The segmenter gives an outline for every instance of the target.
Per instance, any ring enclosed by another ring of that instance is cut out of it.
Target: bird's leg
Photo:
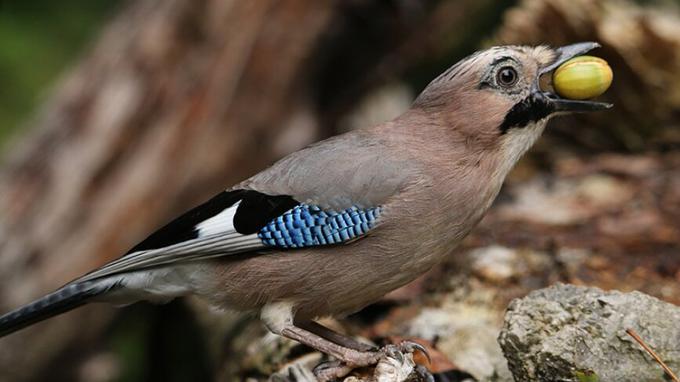
[[[381,351],[371,351],[359,350],[336,343],[304,328],[299,327],[294,324],[293,304],[286,302],[277,302],[265,305],[261,311],[261,319],[270,331],[303,344],[338,359],[341,363],[329,368],[325,366],[314,370],[320,380],[328,380],[344,376],[354,368],[376,364],[382,356]],[[337,337],[341,337],[339,334],[335,333]]]
[[[365,343],[360,342],[350,337],[340,334],[325,326],[315,321],[309,320],[303,321],[295,321],[294,325],[315,334],[341,346],[363,352],[374,352],[379,350],[375,347]]]
[[[383,357],[402,352],[420,351],[427,355],[426,351],[421,345],[407,341],[397,345],[389,345],[379,350],[371,347],[367,351],[365,345],[341,335],[317,323],[306,322],[300,323],[295,323],[293,309],[295,304],[283,301],[266,304],[261,311],[261,319],[270,331],[274,333],[296,341],[333,357],[341,362],[336,362],[321,364],[314,371],[318,378],[325,381],[342,377],[355,368],[376,364]]]
[[[343,377],[351,372],[355,368],[376,364],[382,356],[382,353],[378,351],[361,351],[340,345],[311,332],[291,324],[282,328],[280,335],[297,341],[338,359],[340,361],[323,363],[314,368],[314,373],[320,381],[331,381]]]
[[[382,355],[382,353],[375,351],[360,351],[337,344],[309,331],[291,324],[282,328],[280,334],[286,337],[297,341],[336,358],[340,362],[323,363],[314,368],[314,373],[320,381],[331,381],[343,377],[351,372],[354,368],[371,365],[377,363]]]
[[[379,350],[376,347],[357,341],[352,338],[336,332],[326,327],[315,321],[309,320],[297,322],[294,322],[296,326],[313,333],[330,341],[341,346],[363,352],[376,352]],[[348,365],[341,361],[329,361],[317,365],[314,369],[314,373],[319,380],[333,380],[343,377],[351,372],[354,367]]]
[[[381,353],[377,351],[360,351],[337,344],[313,333],[298,327],[291,324],[283,328],[278,334],[304,344],[340,360],[349,366],[360,367],[370,365],[375,363],[379,360]]]
[[[341,346],[363,352],[369,352],[384,351],[384,349],[380,349],[372,345],[360,342],[352,338],[336,332],[331,329],[326,327],[315,321],[309,320],[305,321],[295,321],[295,326],[306,330],[324,338]],[[395,348],[401,351],[409,353],[420,352],[426,357],[429,363],[431,363],[431,358],[426,348],[416,342],[408,341],[404,341]]]

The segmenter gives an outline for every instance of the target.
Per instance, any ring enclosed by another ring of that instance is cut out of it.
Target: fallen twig
[[[626,329],[626,333],[629,335],[641,345],[654,359],[663,369],[668,376],[675,382],[680,382],[678,378],[673,372],[654,351],[651,347],[648,346],[636,332],[632,329]]]

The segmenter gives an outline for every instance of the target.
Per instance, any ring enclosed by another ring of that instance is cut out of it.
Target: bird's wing
[[[79,281],[86,281],[111,275],[179,262],[191,261],[271,249],[289,249],[340,244],[360,238],[378,223],[383,203],[404,183],[406,171],[394,163],[388,163],[384,155],[378,155],[379,143],[355,137],[350,134],[331,139],[298,152],[280,161],[268,169],[230,190],[224,191],[201,205],[189,211],[157,231],[132,249],[125,255],[82,277]]]
[[[404,148],[388,140],[388,136],[382,136],[359,130],[334,137],[307,147],[284,158],[268,169],[243,182],[239,186],[273,195],[277,194],[290,195],[302,202],[318,205],[323,208],[342,209],[352,206],[367,208],[382,204],[401,190],[406,183],[422,174],[415,163],[406,156]]]

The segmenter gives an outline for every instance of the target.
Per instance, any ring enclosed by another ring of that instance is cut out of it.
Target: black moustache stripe
[[[536,93],[532,93],[521,101],[514,105],[506,115],[503,122],[500,126],[501,134],[505,134],[510,128],[521,128],[545,118],[553,112],[554,112],[554,107],[545,96]]]

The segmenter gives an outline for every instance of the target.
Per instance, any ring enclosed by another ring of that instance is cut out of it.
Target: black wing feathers
[[[196,225],[218,214],[225,209],[231,206],[240,200],[247,191],[245,190],[234,190],[221,192],[209,200],[183,214],[155,232],[131,249],[128,253],[140,251],[160,248],[197,238],[198,234],[196,229]]]
[[[131,249],[128,253],[165,247],[189,240],[198,238],[197,225],[229,208],[239,201],[241,202],[234,217],[234,227],[238,233],[245,234],[255,233],[266,224],[278,216],[299,204],[291,196],[271,196],[256,191],[238,189],[240,190],[225,191],[220,193],[204,203],[183,214],[151,235]]]
[[[234,218],[234,227],[238,233],[245,234],[250,234],[258,232],[264,226],[271,221],[299,204],[299,203],[289,196],[272,196],[254,191],[246,191],[248,192],[242,200]]]

